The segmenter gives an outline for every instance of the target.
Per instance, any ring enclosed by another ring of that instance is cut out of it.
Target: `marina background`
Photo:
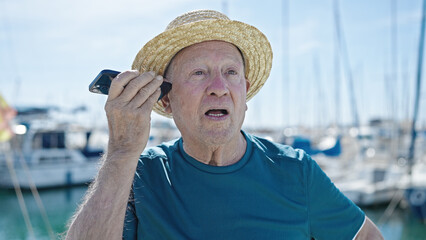
[[[279,141],[285,136],[293,137],[296,133],[313,137],[312,142],[340,128],[347,137],[352,134],[364,137],[355,145],[343,138],[341,147],[350,146],[354,158],[344,157],[347,162],[354,160],[356,155],[389,163],[402,165],[408,150],[409,126],[413,113],[422,4],[421,0],[338,1],[334,0],[315,1],[311,0],[255,1],[232,0],[228,1],[184,0],[139,1],[135,0],[111,1],[107,0],[73,1],[24,0],[20,1],[0,0],[0,93],[13,107],[28,106],[52,107],[61,121],[77,122],[89,128],[106,128],[106,119],[103,107],[106,97],[89,93],[88,85],[101,69],[129,70],[134,57],[143,44],[162,31],[173,18],[186,11],[205,8],[222,11],[231,18],[252,24],[264,32],[271,42],[274,53],[273,69],[267,83],[255,98],[249,102],[244,128]],[[374,204],[362,208],[379,227],[386,239],[426,239],[426,225],[414,217],[407,205],[399,204],[389,218],[383,218],[387,204]],[[64,233],[67,220],[75,210],[87,187],[78,187],[40,190],[40,195],[54,234]],[[30,239],[15,193],[9,190],[0,190],[0,239]],[[36,202],[30,191],[24,191],[24,195],[36,239],[50,239]],[[420,134],[416,149],[418,158],[426,162],[426,113],[425,109],[426,83],[421,86],[420,108],[417,124]],[[173,125],[172,121],[153,114],[153,123],[160,127]],[[401,138],[394,142],[396,132],[401,132]],[[153,131],[153,136],[158,137],[161,133]],[[394,145],[401,149],[394,151]]]

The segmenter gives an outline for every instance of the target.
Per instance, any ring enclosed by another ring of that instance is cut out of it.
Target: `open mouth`
[[[210,109],[212,110],[208,110],[205,114],[206,116],[213,117],[222,117],[228,115],[228,111],[225,109]]]

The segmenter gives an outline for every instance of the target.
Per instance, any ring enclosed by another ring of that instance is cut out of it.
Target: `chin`
[[[214,145],[218,145],[226,143],[230,141],[240,132],[239,129],[233,128],[219,129],[221,128],[215,128],[211,129],[202,129],[202,134],[205,142],[207,142]]]

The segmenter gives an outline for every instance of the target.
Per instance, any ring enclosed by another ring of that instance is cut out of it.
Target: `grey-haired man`
[[[260,31],[244,23],[229,20],[226,16],[214,11],[194,11],[179,17],[162,33],[145,45],[136,58],[133,67],[136,71],[126,71],[113,80],[105,109],[107,114],[110,132],[108,151],[96,180],[92,185],[84,203],[73,220],[67,238],[73,239],[184,239],[382,239],[380,232],[358,207],[340,193],[312,159],[302,151],[297,150],[256,137],[241,130],[247,108],[246,101],[256,94],[268,77],[272,61],[272,52],[266,38]],[[180,139],[152,148],[146,149],[150,128],[150,115],[153,108],[158,113],[172,117],[182,135]],[[163,80],[173,83],[173,89],[160,102],[155,103],[160,94],[159,87]]]

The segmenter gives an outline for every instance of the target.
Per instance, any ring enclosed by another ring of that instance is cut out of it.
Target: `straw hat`
[[[253,97],[260,89],[264,84],[269,76],[272,65],[272,50],[269,42],[265,35],[256,28],[242,22],[231,20],[225,15],[219,12],[211,10],[198,10],[183,14],[172,21],[167,27],[165,31],[155,37],[143,46],[137,55],[133,62],[132,69],[136,69],[141,72],[154,71],[159,75],[163,75],[166,68],[171,60],[180,50],[191,45],[202,42],[212,40],[220,40],[234,44],[243,54],[245,65],[245,77],[250,83],[250,87],[247,93],[247,101]],[[163,106],[157,102],[154,106],[153,110],[162,116],[173,117],[165,112]]]

